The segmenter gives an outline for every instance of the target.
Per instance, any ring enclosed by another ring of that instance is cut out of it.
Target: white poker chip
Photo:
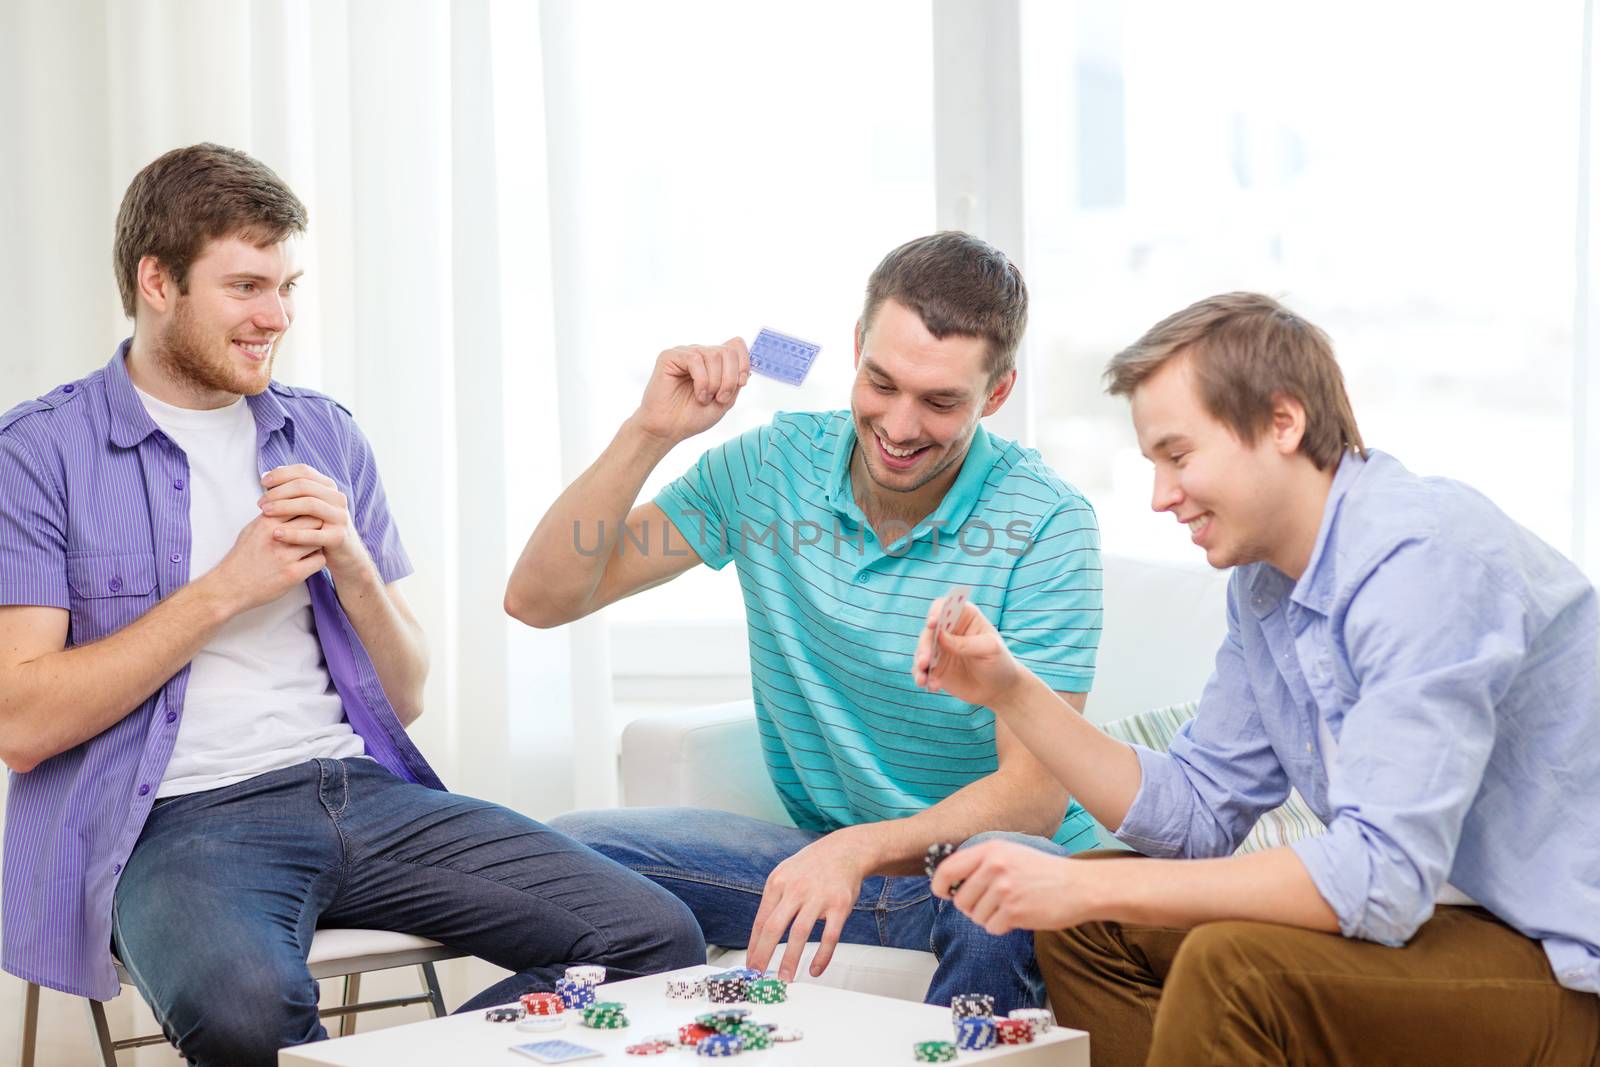
[[[564,974],[566,978],[584,985],[594,986],[604,983],[606,975],[606,967],[597,965],[578,965],[566,968]]]
[[[779,1027],[769,1031],[769,1038],[775,1042],[789,1042],[800,1041],[803,1037],[803,1033],[799,1028],[791,1027]]]
[[[549,1016],[531,1015],[526,1016],[517,1022],[517,1029],[524,1031],[549,1031],[562,1028],[567,1024],[564,1015],[558,1014]]]
[[[1019,1020],[1026,1021],[1035,1035],[1051,1031],[1054,1025],[1054,1019],[1052,1013],[1046,1009],[1017,1009],[1009,1012],[1009,1018]]]

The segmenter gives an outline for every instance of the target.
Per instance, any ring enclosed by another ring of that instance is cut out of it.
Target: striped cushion
[[[1283,805],[1264,814],[1235,853],[1242,854],[1264,850],[1325,833],[1327,829],[1310,809],[1297,791],[1293,790]],[[1104,724],[1100,727],[1106,734],[1125,742],[1139,744],[1165,753],[1179,728],[1198,712],[1197,701],[1157,709]]]

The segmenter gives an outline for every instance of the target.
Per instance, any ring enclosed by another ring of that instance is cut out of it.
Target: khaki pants
[[[1093,1067],[1307,1065],[1486,1067],[1600,1067],[1600,996],[1565,989],[1556,982],[1540,944],[1517,933],[1480,908],[1441,906],[1405,947],[1397,949],[1323,933],[1266,923],[1229,920],[1188,930],[1100,922],[1036,935],[1038,962],[1060,1023],[1090,1032]]]

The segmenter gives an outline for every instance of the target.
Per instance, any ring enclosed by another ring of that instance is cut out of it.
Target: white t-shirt
[[[157,793],[158,798],[218,788],[317,757],[342,758],[364,755],[366,747],[345,719],[341,700],[333,687],[314,628],[308,588],[302,582],[274,601],[231,618],[193,659],[176,744]],[[245,399],[215,411],[173,407],[142,392],[138,394],[155,423],[182,448],[189,461],[190,580],[206,574],[231,550],[244,526],[260,514],[256,502],[262,494],[254,417]]]

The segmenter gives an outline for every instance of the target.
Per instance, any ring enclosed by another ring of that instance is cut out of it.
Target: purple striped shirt
[[[124,361],[130,342],[124,341],[105,368],[0,415],[0,605],[46,605],[70,611],[69,647],[99,640],[132,622],[191,579],[187,457],[154,423],[132,387]],[[140,834],[176,739],[189,673],[186,665],[151,697],[102,734],[10,778],[5,830],[0,962],[13,975],[70,993],[105,1000],[119,992],[110,952],[112,897],[119,875]],[[348,499],[353,522],[386,584],[411,572],[391,516],[370,447],[348,411],[324,395],[275,383],[248,402],[256,423],[260,469],[303,462],[333,479]],[[402,778],[440,789],[444,787],[407,735],[382,690],[378,675],[323,570],[308,580],[315,626],[328,669],[349,721],[372,757]]]

